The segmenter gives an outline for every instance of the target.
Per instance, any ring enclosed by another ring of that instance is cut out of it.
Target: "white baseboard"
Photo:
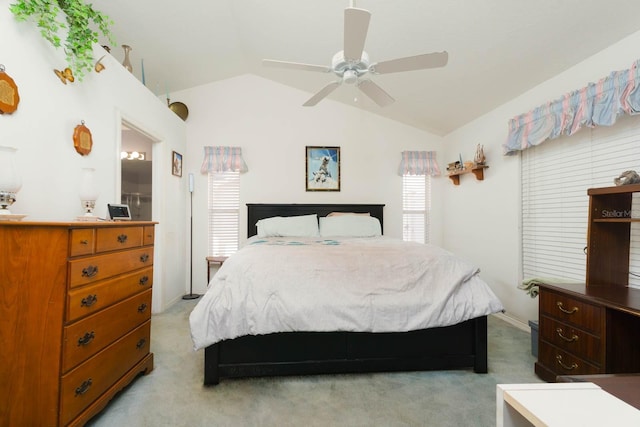
[[[528,324],[521,321],[521,320],[511,317],[504,313],[497,313],[493,315],[505,321],[522,330],[530,333],[531,332],[530,328]]]

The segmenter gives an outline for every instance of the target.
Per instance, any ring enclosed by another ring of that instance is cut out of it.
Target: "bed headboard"
[[[247,220],[247,238],[257,234],[257,229],[256,224],[258,220],[276,216],[291,216],[317,214],[319,217],[324,216],[332,212],[341,212],[370,213],[370,215],[379,219],[383,231],[383,212],[384,204],[247,204],[248,211]]]

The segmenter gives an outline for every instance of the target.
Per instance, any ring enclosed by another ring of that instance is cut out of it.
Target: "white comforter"
[[[254,237],[240,250],[226,261],[210,282],[208,289],[190,315],[191,334],[196,350],[219,341],[245,335],[254,335],[290,331],[351,331],[374,332],[405,331],[456,324],[468,319],[501,311],[503,307],[489,287],[478,275],[479,269],[436,246],[411,243],[386,237],[341,239],[331,240],[319,238],[278,238],[258,239]]]

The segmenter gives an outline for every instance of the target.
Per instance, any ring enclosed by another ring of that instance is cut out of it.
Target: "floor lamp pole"
[[[192,172],[189,175],[190,207],[190,287],[189,294],[184,295],[182,298],[184,300],[191,300],[199,298],[201,296],[198,294],[194,294],[193,291],[193,202],[194,180],[194,176]]]

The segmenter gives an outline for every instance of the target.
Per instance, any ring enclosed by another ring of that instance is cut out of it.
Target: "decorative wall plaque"
[[[0,114],[11,114],[16,110],[20,99],[17,86],[14,81],[5,71],[4,65],[0,64]]]
[[[83,155],[87,155],[91,152],[93,143],[91,133],[89,129],[84,125],[84,121],[82,121],[81,124],[75,127],[73,137],[74,147],[79,154]]]

